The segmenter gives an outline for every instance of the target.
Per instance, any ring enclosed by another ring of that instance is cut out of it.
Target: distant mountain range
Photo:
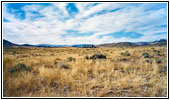
[[[167,44],[167,39],[159,39],[161,40],[157,40],[152,42],[126,42],[112,43],[102,44],[96,46],[98,47],[131,47],[144,46],[166,46]]]
[[[33,46],[40,47],[67,47],[67,45],[58,45],[46,44],[38,44],[40,45],[35,45]]]
[[[74,47],[89,48],[104,47],[130,47],[145,46],[166,46],[167,44],[167,39],[162,39],[151,42],[127,42],[111,43],[97,45],[89,44],[83,44],[67,45],[60,45],[44,44],[40,44],[36,45],[26,44],[21,45],[12,43],[13,42],[9,42],[8,40],[3,39],[3,46],[6,47],[15,46],[34,47]]]
[[[89,48],[96,48],[96,46],[91,44],[74,44],[76,45],[72,45],[72,47],[76,47]]]

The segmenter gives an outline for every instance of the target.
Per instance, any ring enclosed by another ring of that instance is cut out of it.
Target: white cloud
[[[85,43],[92,44],[109,43],[114,42],[133,41],[131,42],[140,41],[150,41],[159,39],[166,38],[166,34],[157,34],[167,32],[167,29],[164,27],[159,27],[167,23],[166,15],[167,16],[166,8],[158,8],[156,9],[154,4],[129,4],[119,3],[121,4],[113,3],[103,3],[96,5],[89,3],[77,3],[76,6],[78,8],[79,12],[74,15],[76,16],[70,16],[68,10],[66,9],[67,3],[54,3],[49,6],[44,6],[37,4],[23,6],[21,10],[24,10],[26,14],[26,18],[23,20],[16,18],[15,14],[8,12],[8,8],[5,3],[3,6],[3,17],[10,21],[8,22],[3,22],[3,28],[4,38],[9,40],[12,42],[20,44],[26,43],[35,44],[45,43],[54,44],[78,44]],[[107,35],[115,32],[119,32],[121,31],[139,33],[143,35],[143,36],[135,39],[131,38],[124,37],[116,38],[112,36],[107,36]],[[67,33],[67,30],[73,30],[78,31],[78,36],[76,37],[69,35],[71,33]],[[81,34],[85,34],[90,32],[94,32],[89,36],[81,36]],[[38,12],[38,14],[44,17],[39,17],[34,13],[31,12]],[[101,14],[97,14],[102,11],[106,11]],[[116,9],[118,11],[109,12]],[[37,17],[36,19],[33,20],[33,17]]]
[[[31,4],[33,5],[27,5],[23,7],[22,6],[22,10],[27,11],[25,12],[34,11],[38,11],[43,8],[43,6],[35,4]]]

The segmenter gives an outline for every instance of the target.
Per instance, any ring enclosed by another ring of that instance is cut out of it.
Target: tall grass
[[[11,50],[3,49],[7,51],[4,53],[3,64],[4,69],[3,72],[3,92],[4,96],[25,97],[166,97],[167,95],[167,64],[165,47],[154,47],[154,50],[159,50],[161,56],[157,56],[157,54],[153,51],[152,47],[138,47],[136,48],[124,48],[126,49],[118,48],[94,48],[90,49],[80,48],[32,48],[21,50],[16,48],[17,54],[11,54],[10,51]],[[16,74],[11,74],[8,70],[20,63],[24,63],[31,71],[21,71]],[[90,57],[99,52],[106,55],[106,59],[88,59],[84,56]],[[39,55],[34,56],[30,57],[24,56],[21,57],[22,53],[26,54],[26,55],[38,53]],[[67,64],[68,68],[63,68],[59,67],[58,63],[63,63]],[[153,57],[143,57],[143,54],[146,52]],[[120,54],[127,51],[131,54],[127,56]],[[157,63],[157,59],[162,59],[161,63]],[[74,60],[70,60],[69,56],[76,59]]]

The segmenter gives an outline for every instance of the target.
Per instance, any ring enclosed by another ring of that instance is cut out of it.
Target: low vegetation
[[[68,57],[67,60],[70,61],[75,61],[76,59],[72,57]]]
[[[144,57],[145,58],[151,58],[152,57],[149,53],[145,52],[142,54]]]
[[[18,47],[14,48],[4,48],[3,61],[3,96],[8,97],[166,97],[167,95],[167,47],[138,47],[114,48],[116,47],[108,48],[74,48],[70,47],[64,48],[45,48],[27,47],[21,48]]]
[[[57,67],[60,68],[68,69],[69,67],[67,63],[59,62],[58,64],[57,62]]]
[[[103,54],[95,54],[91,56],[90,59],[106,59],[106,56]]]
[[[30,71],[29,67],[28,67],[24,64],[19,64],[21,63],[18,64],[15,66],[11,68],[10,68],[9,72],[12,73],[24,71]]]
[[[130,56],[130,53],[128,51],[126,51],[120,54],[123,56]]]

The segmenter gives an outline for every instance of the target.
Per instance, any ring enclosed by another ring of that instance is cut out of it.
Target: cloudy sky
[[[62,44],[66,45],[75,44],[97,44],[119,42],[128,42],[151,41],[158,40],[163,38],[167,38],[167,3],[3,3],[3,38],[8,40],[14,43],[23,44],[27,43],[32,44],[58,44],[62,45]]]

